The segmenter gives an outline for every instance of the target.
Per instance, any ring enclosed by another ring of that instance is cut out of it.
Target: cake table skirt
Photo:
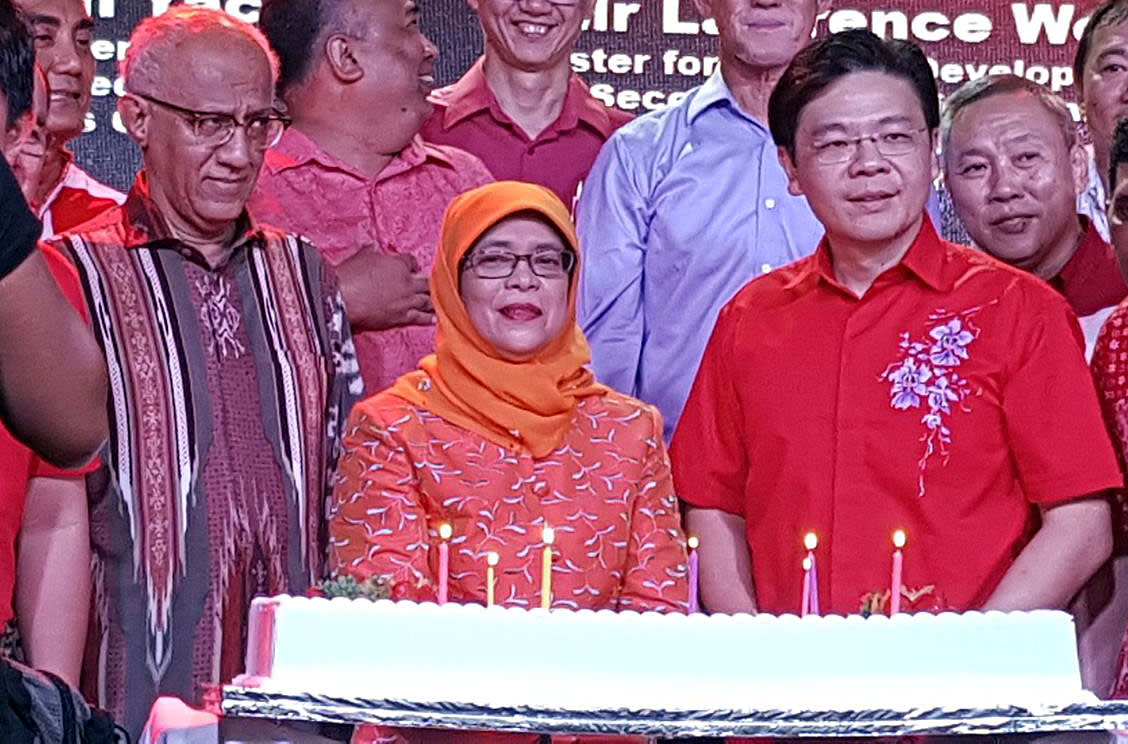
[[[226,716],[352,724],[365,723],[395,726],[514,732],[612,734],[673,738],[734,736],[781,738],[880,738],[919,735],[991,737],[1006,734],[1047,734],[1057,732],[1107,732],[1128,728],[1128,701],[1100,701],[1062,706],[1048,706],[1035,710],[1011,707],[998,709],[944,709],[829,711],[711,710],[693,711],[629,710],[570,711],[562,709],[503,708],[278,692],[227,685],[221,692],[221,709]],[[1090,742],[1090,738],[1066,738],[1062,742]]]

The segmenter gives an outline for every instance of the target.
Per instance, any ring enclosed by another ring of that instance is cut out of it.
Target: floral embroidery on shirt
[[[981,332],[971,319],[983,308],[978,306],[958,313],[937,310],[929,315],[929,328],[924,339],[914,339],[909,332],[901,333],[899,347],[903,355],[901,359],[889,365],[878,378],[890,383],[890,405],[896,410],[926,409],[920,420],[926,428],[920,439],[924,444],[924,451],[918,462],[918,496],[925,496],[925,475],[928,463],[934,454],[940,454],[942,465],[947,465],[952,438],[947,417],[951,416],[955,407],[965,412],[971,411],[963,401],[974,392],[968,380],[959,374],[957,369],[970,358],[969,348]]]

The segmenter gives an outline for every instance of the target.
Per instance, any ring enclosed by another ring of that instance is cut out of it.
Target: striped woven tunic
[[[246,610],[253,595],[304,592],[322,573],[325,491],[337,454],[341,427],[362,386],[347,322],[335,279],[305,240],[240,219],[233,249],[224,264],[212,268],[196,251],[173,237],[151,200],[142,173],[124,204],[60,240],[78,268],[95,332],[105,354],[110,380],[110,439],[101,470],[89,479],[95,578],[95,611],[84,678],[85,692],[137,735],[156,696],[169,693],[198,704],[207,685],[228,680],[242,668]]]

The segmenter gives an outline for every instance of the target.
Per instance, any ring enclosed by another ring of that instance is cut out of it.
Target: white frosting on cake
[[[577,710],[646,709],[681,710],[819,710],[1021,706],[1031,708],[1093,699],[1082,690],[1072,618],[1064,612],[904,614],[895,617],[674,615],[510,608],[381,601],[281,597],[256,599],[251,607],[247,673],[235,683],[276,691],[492,706],[525,706]]]

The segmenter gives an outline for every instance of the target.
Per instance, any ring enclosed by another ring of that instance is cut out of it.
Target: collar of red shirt
[[[124,247],[133,249],[144,247],[183,247],[181,241],[174,237],[165,219],[151,198],[146,171],[142,170],[137,176],[127,196],[124,206]],[[233,247],[238,247],[243,244],[254,245],[261,243],[261,232],[245,208],[238,218]]]
[[[925,212],[919,233],[898,265],[884,272],[883,276],[891,271],[904,270],[916,277],[930,287],[939,291],[947,291],[950,287],[951,281],[944,273],[948,251],[945,243],[936,232],[928,215]],[[824,280],[835,287],[845,290],[835,276],[828,241],[824,235],[812,257],[786,286],[791,289],[809,277]]]
[[[1081,243],[1059,273],[1050,282],[1069,302],[1079,316],[1085,316],[1109,306],[1118,304],[1128,293],[1128,288],[1121,274],[1115,253],[1111,245],[1105,241],[1093,223],[1086,216],[1080,216],[1084,232]]]
[[[471,115],[487,110],[495,120],[502,124],[513,125],[512,120],[504,113],[490,89],[484,73],[484,57],[480,57],[470,69],[454,84],[432,92],[432,102],[444,108],[442,121],[443,129],[447,130]],[[575,72],[570,75],[568,91],[559,117],[546,131],[564,132],[576,128],[581,121],[597,130],[605,140],[616,128],[606,107],[592,96],[587,86]]]
[[[426,142],[417,134],[411,141],[375,178],[369,179],[355,168],[322,149],[316,142],[296,127],[290,127],[276,146],[266,153],[263,167],[273,174],[313,162],[324,168],[340,171],[360,180],[375,183],[388,179],[419,166],[429,161],[453,168],[453,163],[441,148]]]

